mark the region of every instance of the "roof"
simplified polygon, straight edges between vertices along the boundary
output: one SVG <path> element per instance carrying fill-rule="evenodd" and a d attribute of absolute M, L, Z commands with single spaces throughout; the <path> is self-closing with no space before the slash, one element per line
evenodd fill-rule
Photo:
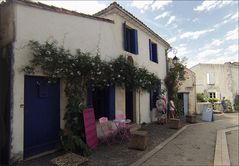
<path fill-rule="evenodd" d="M 162 42 L 169 48 L 171 48 L 170 44 L 161 37 L 156 33 L 152 30 L 146 25 L 136 17 L 132 14 L 126 10 L 121 6 L 118 3 L 114 2 L 112 3 L 106 8 L 94 14 L 94 16 L 101 16 L 111 11 L 116 8 L 117 9 L 121 12 L 125 14 L 136 22 L 143 27 L 150 33 L 157 38 Z"/>
<path fill-rule="evenodd" d="M 216 66 L 214 65 L 219 66 L 228 65 L 235 66 L 239 66 L 239 62 L 226 62 L 223 64 L 218 64 L 204 63 L 199 63 L 191 67 L 190 69 L 192 69 L 198 66 L 208 66 L 212 65 Z"/>
<path fill-rule="evenodd" d="M 59 13 L 71 15 L 82 17 L 96 20 L 101 21 L 107 22 L 110 23 L 114 23 L 114 21 L 109 19 L 104 18 L 91 15 L 81 13 L 74 11 L 68 10 L 63 8 L 59 8 L 54 6 L 47 5 L 39 2 L 35 2 L 28 0 L 7 0 L 7 2 L 4 2 L 0 3 L 0 5 L 5 5 L 3 4 L 14 2 L 12 3 L 17 3 L 23 5 L 37 8 Z"/>

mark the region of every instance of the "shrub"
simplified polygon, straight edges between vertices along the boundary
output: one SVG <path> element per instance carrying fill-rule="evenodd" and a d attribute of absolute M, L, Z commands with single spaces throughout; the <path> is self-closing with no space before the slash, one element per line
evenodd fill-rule
<path fill-rule="evenodd" d="M 226 107 L 226 112 L 233 112 L 232 105 L 231 101 L 227 99 L 226 101 L 225 99 Z"/>
<path fill-rule="evenodd" d="M 208 100 L 207 96 L 202 93 L 197 93 L 197 101 L 200 102 L 207 102 Z"/>
<path fill-rule="evenodd" d="M 239 95 L 237 95 L 236 97 L 235 95 L 234 102 L 234 107 L 235 111 L 239 111 Z"/>
<path fill-rule="evenodd" d="M 209 98 L 208 101 L 212 103 L 217 102 L 221 99 L 215 98 Z"/>

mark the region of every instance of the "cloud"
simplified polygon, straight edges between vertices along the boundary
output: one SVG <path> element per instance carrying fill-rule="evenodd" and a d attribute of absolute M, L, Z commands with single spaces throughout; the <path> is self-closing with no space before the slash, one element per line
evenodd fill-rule
<path fill-rule="evenodd" d="M 169 12 L 165 12 L 155 17 L 154 20 L 157 20 L 161 18 L 166 18 L 164 17 L 169 16 L 170 13 Z"/>
<path fill-rule="evenodd" d="M 141 14 L 142 13 L 145 12 L 145 11 L 150 9 L 154 11 L 155 10 L 164 10 L 165 7 L 171 3 L 173 2 L 171 0 L 167 1 L 142 1 L 134 0 L 133 2 L 132 0 L 131 6 L 135 7 L 139 9 L 140 9 Z"/>
<path fill-rule="evenodd" d="M 199 48 L 199 50 L 205 50 L 215 48 L 223 44 L 223 40 L 217 39 L 213 39 L 212 41 L 204 45 L 203 47 Z"/>
<path fill-rule="evenodd" d="M 227 34 L 225 36 L 225 40 L 237 40 L 238 38 L 238 31 L 239 29 L 237 28 L 234 29 L 234 30 L 227 32 Z"/>
<path fill-rule="evenodd" d="M 63 1 L 57 0 L 55 1 L 40 1 L 42 3 L 49 4 L 47 5 L 52 5 L 57 7 L 64 8 L 71 10 L 75 10 L 75 11 L 87 14 L 93 14 L 107 7 L 107 5 L 98 1 Z M 39 1 L 40 0 L 33 0 L 35 1 Z"/>
<path fill-rule="evenodd" d="M 197 39 L 202 35 L 206 33 L 214 31 L 216 29 L 209 29 L 207 30 L 203 30 L 191 32 L 186 32 L 181 35 L 180 36 L 181 39 L 188 38 L 189 39 L 193 39 L 191 40 L 196 39 Z"/>
<path fill-rule="evenodd" d="M 233 1 L 210 1 L 204 0 L 200 5 L 194 8 L 194 11 L 199 11 L 197 12 L 205 11 L 209 11 L 215 9 L 221 8 L 229 4 L 233 3 Z"/>
<path fill-rule="evenodd" d="M 220 23 L 214 25 L 214 28 L 217 28 L 229 22 L 236 21 L 238 22 L 238 15 L 239 15 L 238 11 L 236 12 L 233 14 L 233 13 L 226 15 Z"/>
<path fill-rule="evenodd" d="M 154 1 L 132 1 L 131 6 L 135 7 L 142 10 L 140 10 L 141 12 L 142 13 L 147 10 L 148 10 L 148 9 L 153 2 Z"/>
<path fill-rule="evenodd" d="M 175 42 L 176 41 L 176 37 L 173 37 L 167 40 L 170 44 Z"/>
<path fill-rule="evenodd" d="M 156 1 L 152 4 L 151 8 L 152 6 L 152 10 L 157 10 L 162 9 L 162 10 L 168 5 L 172 3 L 172 1 L 170 0 L 168 1 Z"/>
<path fill-rule="evenodd" d="M 166 25 L 166 26 L 171 24 L 176 18 L 175 16 L 170 16 L 170 17 Z"/>

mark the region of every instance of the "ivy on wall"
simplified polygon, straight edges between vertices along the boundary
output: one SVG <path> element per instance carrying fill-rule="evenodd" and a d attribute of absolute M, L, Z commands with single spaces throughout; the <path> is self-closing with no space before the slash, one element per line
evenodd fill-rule
<path fill-rule="evenodd" d="M 78 49 L 74 55 L 62 46 L 58 46 L 57 41 L 47 41 L 42 44 L 36 41 L 29 41 L 29 46 L 32 52 L 33 58 L 30 62 L 30 64 L 24 67 L 23 70 L 26 74 L 34 74 L 37 69 L 39 69 L 47 76 L 53 80 L 60 77 L 65 84 L 65 89 L 64 89 L 67 99 L 66 112 L 64 116 L 65 123 L 65 127 L 61 134 L 62 144 L 67 151 L 70 151 L 84 155 L 89 155 L 90 151 L 85 142 L 83 118 L 83 111 L 86 107 L 87 89 L 89 86 L 97 88 L 104 88 L 112 85 L 121 86 L 127 86 L 137 90 L 137 89 L 150 90 L 159 86 L 160 80 L 154 73 L 150 73 L 147 69 L 139 67 L 128 61 L 125 56 L 121 55 L 117 58 L 110 61 L 101 60 L 99 55 L 94 56 L 87 52 L 83 52 Z"/>

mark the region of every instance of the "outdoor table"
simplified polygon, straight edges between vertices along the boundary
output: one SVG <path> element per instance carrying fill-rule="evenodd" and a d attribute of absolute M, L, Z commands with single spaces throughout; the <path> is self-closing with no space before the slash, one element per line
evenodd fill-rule
<path fill-rule="evenodd" d="M 130 122 L 131 124 L 131 120 L 129 119 L 116 119 L 112 121 L 114 122 L 116 127 L 117 127 L 118 132 L 119 136 L 120 134 L 121 140 L 129 140 L 130 135 L 129 126 Z"/>

